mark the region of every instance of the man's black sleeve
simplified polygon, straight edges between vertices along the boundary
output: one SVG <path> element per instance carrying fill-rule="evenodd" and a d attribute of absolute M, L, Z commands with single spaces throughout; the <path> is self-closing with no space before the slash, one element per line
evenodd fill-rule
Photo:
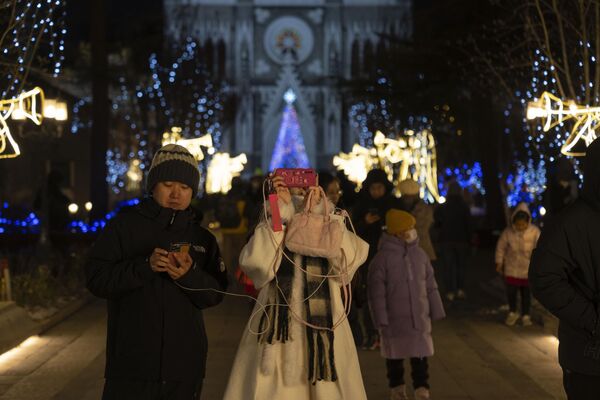
<path fill-rule="evenodd" d="M 570 255 L 568 241 L 566 235 L 559 226 L 555 225 L 550 229 L 544 231 L 532 256 L 529 272 L 529 281 L 532 293 L 544 307 L 561 320 L 576 328 L 582 329 L 591 335 L 595 333 L 597 314 L 593 302 L 576 289 L 569 278 L 578 267 Z"/>
<path fill-rule="evenodd" d="M 218 304 L 223 300 L 224 294 L 217 292 L 216 290 L 223 292 L 227 289 L 228 284 L 226 267 L 220 254 L 220 251 L 216 240 L 212 234 L 208 234 L 207 256 L 204 262 L 195 263 L 186 274 L 176 281 L 196 307 L 202 309 L 214 306 Z M 187 290 L 189 289 L 204 289 L 202 290 Z"/>
<path fill-rule="evenodd" d="M 151 269 L 147 258 L 142 256 L 129 259 L 123 259 L 122 245 L 123 244 L 118 220 L 112 220 L 100 235 L 92 248 L 85 267 L 87 287 L 94 295 L 107 299 L 116 298 L 141 287 L 147 282 L 155 278 L 155 274 Z"/>

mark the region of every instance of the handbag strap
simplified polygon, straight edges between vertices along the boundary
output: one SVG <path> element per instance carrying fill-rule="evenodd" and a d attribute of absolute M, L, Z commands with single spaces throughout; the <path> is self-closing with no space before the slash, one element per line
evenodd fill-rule
<path fill-rule="evenodd" d="M 321 196 L 321 200 L 325 202 L 324 207 L 323 216 L 328 217 L 330 212 L 329 206 L 329 202 L 325 193 L 322 187 L 319 186 L 315 189 L 319 191 Z M 311 213 L 312 211 L 311 203 L 315 190 L 313 189 L 314 190 L 309 190 L 309 192 L 306 198 L 306 202 L 304 210 L 305 213 Z"/>

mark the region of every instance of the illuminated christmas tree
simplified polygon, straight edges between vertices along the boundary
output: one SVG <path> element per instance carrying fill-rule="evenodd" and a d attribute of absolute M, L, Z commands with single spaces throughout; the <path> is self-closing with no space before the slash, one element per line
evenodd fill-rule
<path fill-rule="evenodd" d="M 272 156 L 269 168 L 270 172 L 278 168 L 309 168 L 309 162 L 296 111 L 293 105 L 296 98 L 295 93 L 289 88 L 284 95 L 284 99 L 286 104 L 283 114 L 278 136 Z"/>

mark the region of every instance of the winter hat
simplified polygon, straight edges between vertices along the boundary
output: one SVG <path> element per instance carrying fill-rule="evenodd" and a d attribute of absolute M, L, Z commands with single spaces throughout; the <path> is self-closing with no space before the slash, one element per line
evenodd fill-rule
<path fill-rule="evenodd" d="M 146 187 L 147 192 L 151 192 L 158 182 L 171 181 L 183 183 L 191 187 L 193 191 L 193 198 L 197 193 L 199 183 L 200 175 L 197 162 L 194 156 L 185 148 L 176 144 L 167 144 L 158 150 L 154 157 L 149 171 L 147 176 Z"/>
<path fill-rule="evenodd" d="M 406 179 L 398 183 L 398 188 L 402 196 L 409 195 L 418 195 L 420 191 L 420 188 L 417 182 L 412 179 Z"/>
<path fill-rule="evenodd" d="M 414 228 L 416 221 L 414 217 L 410 213 L 400 210 L 391 208 L 386 214 L 385 219 L 387 232 L 391 235 L 407 231 Z"/>

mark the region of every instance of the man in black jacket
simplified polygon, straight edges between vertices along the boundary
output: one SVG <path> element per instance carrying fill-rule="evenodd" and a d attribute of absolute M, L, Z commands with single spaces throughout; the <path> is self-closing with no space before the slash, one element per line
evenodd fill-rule
<path fill-rule="evenodd" d="M 600 141 L 596 140 L 588 147 L 584 167 L 584 183 L 583 196 L 553 219 L 543 231 L 532 257 L 529 274 L 530 287 L 534 296 L 551 312 L 559 318 L 559 361 L 563 370 L 564 388 L 570 400 L 591 399 L 600 399 L 600 343 L 598 309 L 600 280 Z"/>
<path fill-rule="evenodd" d="M 123 399 L 131 400 L 176 399 L 198 399 L 204 377 L 207 352 L 207 339 L 201 310 L 221 302 L 223 295 L 216 291 L 225 291 L 227 284 L 226 271 L 214 236 L 200 226 L 189 206 L 198 186 L 200 175 L 195 158 L 183 147 L 171 144 L 161 148 L 154 157 L 147 179 L 147 191 L 153 195 L 134 207 L 123 211 L 109 223 L 94 245 L 86 266 L 87 286 L 94 295 L 108 300 L 108 316 L 104 400 Z"/>

